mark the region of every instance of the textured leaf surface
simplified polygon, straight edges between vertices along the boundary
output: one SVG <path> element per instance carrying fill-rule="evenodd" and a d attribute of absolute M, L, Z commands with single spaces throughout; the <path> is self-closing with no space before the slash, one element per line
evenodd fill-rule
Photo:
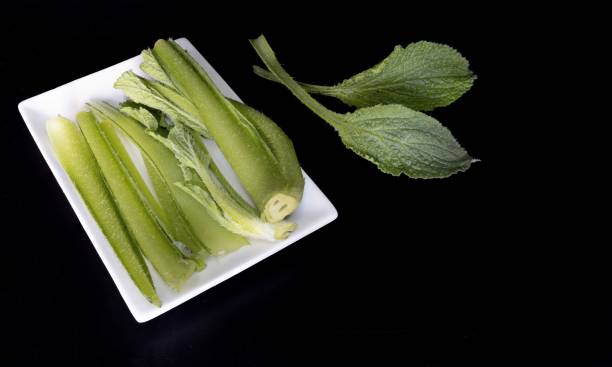
<path fill-rule="evenodd" d="M 175 104 L 161 94 L 151 85 L 152 81 L 150 81 L 137 75 L 131 71 L 126 71 L 115 82 L 114 87 L 124 92 L 130 99 L 139 104 L 142 104 L 148 107 L 159 110 L 170 117 L 174 121 L 183 123 L 204 136 L 208 136 L 208 131 L 200 121 L 196 120 L 190 112 L 184 110 L 179 106 Z"/>
<path fill-rule="evenodd" d="M 449 105 L 460 97 L 471 88 L 476 77 L 469 69 L 469 62 L 458 52 L 449 46 L 425 41 L 410 44 L 406 47 L 396 46 L 392 53 L 380 63 L 373 67 L 350 78 L 335 86 L 321 86 L 302 83 L 301 86 L 311 93 L 333 96 L 352 106 L 361 107 L 367 107 L 382 104 L 400 104 L 419 111 L 428 111 L 435 108 Z M 270 80 L 279 81 L 272 73 L 258 67 L 254 67 L 255 74 Z"/>
<path fill-rule="evenodd" d="M 344 144 L 356 153 L 374 163 L 384 172 L 394 175 L 404 174 L 414 178 L 445 178 L 457 172 L 467 170 L 474 161 L 457 142 L 449 131 L 436 120 L 428 115 L 397 104 L 391 105 L 381 105 L 361 108 L 352 113 L 342 115 L 329 110 L 317 101 L 284 70 L 264 36 L 250 41 L 260 57 L 273 75 L 279 80 L 306 106 L 337 130 Z"/>
<path fill-rule="evenodd" d="M 354 113 L 345 115 L 346 123 L 335 125 L 344 144 L 359 155 L 375 163 L 383 172 L 395 175 L 405 174 L 414 178 L 441 178 L 449 176 L 457 172 L 467 170 L 473 160 L 451 135 L 450 131 L 433 118 L 400 105 L 382 105 L 373 107 L 359 109 Z"/>

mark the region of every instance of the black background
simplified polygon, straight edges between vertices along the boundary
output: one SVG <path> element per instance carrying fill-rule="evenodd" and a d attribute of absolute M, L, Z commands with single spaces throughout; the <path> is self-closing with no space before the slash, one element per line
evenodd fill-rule
<path fill-rule="evenodd" d="M 603 242 L 563 214 L 572 202 L 571 189 L 559 189 L 576 170 L 552 184 L 547 178 L 558 173 L 552 155 L 532 151 L 537 126 L 547 131 L 549 120 L 538 114 L 551 106 L 540 99 L 536 109 L 531 104 L 542 89 L 533 82 L 533 71 L 543 77 L 554 73 L 540 62 L 559 35 L 542 20 L 556 17 L 551 8 L 544 14 L 513 6 L 448 7 L 438 3 L 427 7 L 379 2 L 360 6 L 304 3 L 238 5 L 203 2 L 192 4 L 140 2 L 104 3 L 78 1 L 47 4 L 24 2 L 3 7 L 0 70 L 3 135 L 2 143 L 3 263 L 8 344 L 3 345 L 18 358 L 12 365 L 40 365 L 44 362 L 84 365 L 175 366 L 341 364 L 444 366 L 566 364 L 612 366 L 612 302 L 609 295 L 611 273 Z M 16 108 L 20 101 L 133 56 L 159 38 L 187 37 L 244 101 L 270 115 L 293 140 L 303 167 L 337 208 L 339 219 L 286 249 L 145 325 L 135 322 L 38 151 Z M 381 174 L 376 167 L 345 149 L 332 129 L 306 109 L 284 88 L 254 77 L 250 67 L 259 60 L 246 40 L 264 32 L 284 66 L 299 80 L 323 84 L 337 82 L 380 61 L 397 45 L 425 39 L 454 46 L 469 60 L 478 77 L 473 89 L 452 106 L 432 112 L 472 155 L 482 160 L 468 171 L 444 180 L 415 180 Z M 347 111 L 339 102 L 321 98 L 332 110 Z"/>

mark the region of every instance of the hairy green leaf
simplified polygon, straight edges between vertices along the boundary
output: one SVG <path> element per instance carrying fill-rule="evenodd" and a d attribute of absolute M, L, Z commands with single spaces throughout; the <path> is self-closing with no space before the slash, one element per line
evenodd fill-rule
<path fill-rule="evenodd" d="M 359 109 L 353 113 L 342 115 L 329 110 L 314 99 L 284 70 L 264 36 L 250 41 L 260 57 L 274 76 L 284 84 L 300 101 L 337 130 L 343 142 L 354 152 L 376 164 L 383 172 L 395 175 L 405 174 L 414 178 L 443 178 L 468 169 L 473 160 L 451 135 L 450 131 L 434 119 L 424 114 L 400 105 L 381 105 Z"/>
<path fill-rule="evenodd" d="M 142 109 L 146 109 L 149 114 L 153 116 L 156 121 L 157 126 L 167 129 L 171 128 L 174 124 L 171 119 L 167 119 L 165 114 L 159 110 L 150 107 L 143 104 L 138 103 L 130 99 L 127 99 L 119 104 L 119 108 L 123 113 L 130 114 L 125 112 L 124 108 L 130 108 L 138 110 Z M 132 114 L 130 117 L 134 118 L 138 121 L 142 123 L 146 128 L 147 124 L 139 120 L 139 118 L 144 117 L 139 114 Z"/>
<path fill-rule="evenodd" d="M 468 169 L 471 163 L 472 159 L 453 137 L 450 131 L 433 118 L 400 105 L 381 105 L 372 107 L 359 109 L 353 113 L 345 115 L 346 123 L 335 125 L 343 142 L 353 151 L 376 164 L 383 172 L 395 175 L 405 174 L 414 178 L 440 178 L 449 176 L 459 171 L 464 171 Z"/>
<path fill-rule="evenodd" d="M 163 69 L 159 64 L 150 49 L 146 49 L 141 52 L 141 54 L 143 61 L 140 65 L 140 69 L 149 75 L 153 78 L 165 85 L 169 87 L 174 88 L 172 82 Z"/>
<path fill-rule="evenodd" d="M 469 62 L 458 52 L 449 46 L 425 41 L 410 44 L 406 47 L 396 46 L 390 55 L 377 65 L 348 79 L 334 86 L 321 86 L 303 83 L 301 84 L 308 92 L 336 97 L 351 106 L 362 107 L 374 106 L 380 104 L 400 104 L 413 109 L 423 111 L 428 111 L 438 107 L 446 106 L 455 101 L 470 89 L 475 79 L 475 75 L 469 70 Z M 254 67 L 255 74 L 270 80 L 279 81 L 273 74 L 259 67 Z"/>
<path fill-rule="evenodd" d="M 121 90 L 131 99 L 135 102 L 161 111 L 175 121 L 183 123 L 204 136 L 208 136 L 208 131 L 204 125 L 198 120 L 194 119 L 193 114 L 183 109 L 178 105 L 174 103 L 159 92 L 153 85 L 156 82 L 148 80 L 137 75 L 131 71 L 126 71 L 118 78 L 114 85 L 115 88 Z"/>
<path fill-rule="evenodd" d="M 137 107 L 121 106 L 120 111 L 142 123 L 149 130 L 157 130 L 158 126 L 158 119 L 147 109 L 143 107 Z"/>

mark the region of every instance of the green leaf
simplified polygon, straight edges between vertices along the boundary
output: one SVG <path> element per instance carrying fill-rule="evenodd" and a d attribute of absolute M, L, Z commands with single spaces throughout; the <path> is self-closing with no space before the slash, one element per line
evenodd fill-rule
<path fill-rule="evenodd" d="M 459 52 L 448 46 L 431 42 L 422 41 L 410 44 L 406 47 L 396 46 L 390 55 L 377 65 L 348 79 L 334 86 L 321 86 L 301 83 L 308 92 L 336 97 L 351 106 L 362 107 L 374 106 L 380 104 L 400 104 L 416 110 L 425 111 L 449 105 L 460 97 L 471 88 L 476 77 L 469 69 L 469 63 Z M 271 80 L 278 81 L 272 74 L 260 68 L 254 67 L 255 73 L 264 78 Z"/>
<path fill-rule="evenodd" d="M 169 87 L 174 88 L 174 87 L 170 79 L 163 69 L 159 64 L 150 49 L 146 49 L 141 52 L 141 54 L 143 61 L 140 65 L 140 69 L 149 75 L 163 84 Z"/>
<path fill-rule="evenodd" d="M 342 115 L 329 110 L 309 95 L 282 67 L 264 36 L 261 36 L 251 42 L 256 51 L 273 75 L 285 85 L 301 102 L 336 129 L 345 145 L 361 156 L 376 164 L 383 172 L 395 175 L 405 174 L 414 178 L 443 178 L 468 169 L 473 160 L 451 135 L 450 131 L 434 119 L 424 114 L 400 105 L 381 105 L 359 109 L 353 113 Z"/>
<path fill-rule="evenodd" d="M 165 114 L 159 110 L 150 107 L 143 104 L 138 103 L 130 99 L 127 99 L 119 104 L 119 109 L 123 112 L 127 114 L 122 108 L 130 108 L 138 110 L 142 108 L 147 110 L 148 113 L 153 116 L 156 121 L 158 128 L 162 128 L 167 129 L 171 128 L 174 124 L 171 119 L 167 119 Z M 147 124 L 139 120 L 141 114 L 130 116 L 142 123 L 146 128 Z"/>
<path fill-rule="evenodd" d="M 346 123 L 335 125 L 344 144 L 356 153 L 376 164 L 382 171 L 396 176 L 403 173 L 414 178 L 441 178 L 449 176 L 459 171 L 464 171 L 468 169 L 473 160 L 451 135 L 450 131 L 433 118 L 400 105 L 381 105 L 372 107 L 359 109 L 354 113 L 345 115 Z"/>
<path fill-rule="evenodd" d="M 114 85 L 115 88 L 121 90 L 131 99 L 135 102 L 161 111 L 169 116 L 174 121 L 183 123 L 204 136 L 208 136 L 208 131 L 204 125 L 198 120 L 194 119 L 192 114 L 184 110 L 179 106 L 168 99 L 156 90 L 152 85 L 153 81 L 150 81 L 137 75 L 131 71 L 126 71 L 118 78 Z"/>
<path fill-rule="evenodd" d="M 147 109 L 143 107 L 137 107 L 121 106 L 120 111 L 140 122 L 149 130 L 157 130 L 158 126 L 158 119 Z"/>

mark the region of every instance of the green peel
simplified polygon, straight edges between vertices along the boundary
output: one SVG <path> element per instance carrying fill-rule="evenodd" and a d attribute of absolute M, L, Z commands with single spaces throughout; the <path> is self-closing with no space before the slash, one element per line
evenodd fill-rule
<path fill-rule="evenodd" d="M 47 121 L 47 131 L 54 153 L 80 194 L 84 202 L 134 283 L 143 295 L 153 304 L 159 307 L 161 302 L 156 292 L 146 263 L 120 215 L 116 204 L 105 183 L 97 163 L 84 137 L 76 125 L 68 119 L 58 116 Z"/>
<path fill-rule="evenodd" d="M 222 95 L 202 67 L 176 43 L 172 41 L 158 40 L 151 52 L 179 93 L 190 101 L 196 108 L 201 121 L 205 124 L 209 134 L 216 142 L 260 212 L 262 219 L 272 222 L 280 221 L 296 209 L 303 191 L 303 180 L 297 159 L 289 161 L 281 161 L 291 154 L 295 156 L 294 148 L 289 139 L 283 134 L 269 134 L 267 141 L 257 126 L 258 121 L 253 121 L 250 116 Z M 285 169 L 288 164 L 294 164 L 294 168 L 290 170 Z M 272 121 L 266 118 L 266 123 L 275 125 Z M 290 150 L 290 154 L 276 154 Z M 296 176 L 287 177 L 288 172 Z"/>
<path fill-rule="evenodd" d="M 111 193 L 114 198 L 123 219 L 142 252 L 149 260 L 165 282 L 173 289 L 179 290 L 188 279 L 196 268 L 196 263 L 189 259 L 184 258 L 182 253 L 174 246 L 172 242 L 141 198 L 137 189 L 104 136 L 92 112 L 80 112 L 77 116 L 77 121 L 100 167 L 102 173 Z"/>

